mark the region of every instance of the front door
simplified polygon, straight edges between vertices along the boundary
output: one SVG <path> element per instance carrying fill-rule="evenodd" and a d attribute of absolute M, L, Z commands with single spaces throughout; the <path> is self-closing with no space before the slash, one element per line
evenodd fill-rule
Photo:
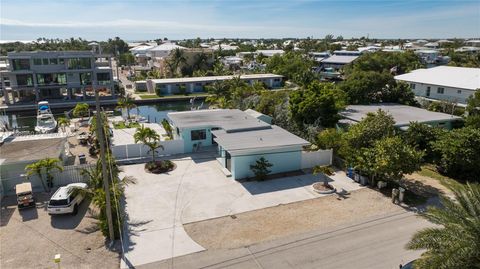
<path fill-rule="evenodd" d="M 427 87 L 426 94 L 427 97 L 430 97 L 430 93 L 431 89 L 430 87 Z"/>

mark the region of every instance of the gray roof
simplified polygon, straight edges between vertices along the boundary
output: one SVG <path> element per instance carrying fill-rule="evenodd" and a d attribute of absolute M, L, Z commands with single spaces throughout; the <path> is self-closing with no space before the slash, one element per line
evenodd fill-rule
<path fill-rule="evenodd" d="M 264 152 L 268 150 L 276 150 L 284 148 L 299 147 L 310 144 L 309 142 L 277 126 L 273 125 L 270 128 L 245 132 L 227 133 L 222 130 L 212 131 L 212 134 L 216 136 L 214 139 L 221 147 L 229 152 L 233 156 L 245 153 L 260 152 Z"/>
<path fill-rule="evenodd" d="M 16 162 L 35 161 L 49 157 L 50 158 L 59 158 L 64 147 L 65 143 L 65 138 L 53 138 L 51 139 L 32 140 L 18 141 L 6 142 L 4 145 L 0 146 L 0 154 L 1 158 L 5 160 L 4 164 Z"/>
<path fill-rule="evenodd" d="M 396 104 L 390 104 L 386 103 L 384 104 L 360 105 L 350 105 L 344 111 L 340 112 L 340 115 L 347 119 L 357 122 L 361 121 L 370 112 L 375 113 L 380 109 L 391 115 L 395 121 L 395 126 L 399 127 L 409 125 L 410 122 L 417 122 L 422 123 L 442 121 L 451 121 L 460 120 L 463 118 L 456 116 L 444 113 L 428 111 L 428 110 L 416 107 Z"/>
<path fill-rule="evenodd" d="M 360 56 L 352 56 L 338 55 L 334 55 L 332 56 L 322 60 L 322 63 L 336 64 L 348 64 L 352 62 Z"/>
<path fill-rule="evenodd" d="M 207 82 L 223 81 L 226 80 L 230 80 L 239 76 L 230 75 L 225 76 L 214 76 L 192 77 L 177 78 L 155 79 L 150 79 L 153 83 L 157 84 L 161 84 L 184 83 Z M 252 80 L 261 79 L 266 79 L 283 78 L 283 75 L 271 74 L 246 74 L 239 77 L 243 80 L 254 79 Z"/>
<path fill-rule="evenodd" d="M 213 127 L 217 127 L 229 132 L 234 132 L 269 128 L 270 125 L 260 120 L 255 118 L 240 110 L 236 109 L 210 109 L 208 110 L 202 110 L 178 112 L 171 112 L 167 114 L 168 117 L 172 122 L 174 126 L 180 128 Z"/>

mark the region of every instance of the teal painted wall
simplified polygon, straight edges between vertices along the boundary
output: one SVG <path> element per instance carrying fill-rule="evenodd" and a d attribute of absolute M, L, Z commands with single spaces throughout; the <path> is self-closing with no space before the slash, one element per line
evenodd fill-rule
<path fill-rule="evenodd" d="M 193 150 L 194 144 L 199 144 L 197 143 L 201 142 L 201 147 L 207 146 L 211 146 L 212 144 L 212 139 L 211 128 L 210 127 L 206 128 L 189 128 L 181 129 L 180 134 L 182 138 L 184 141 L 184 153 L 193 152 Z M 206 130 L 206 139 L 202 140 L 198 140 L 192 141 L 191 138 L 191 131 L 193 130 Z"/>
<path fill-rule="evenodd" d="M 250 169 L 250 165 L 254 164 L 259 158 L 263 157 L 269 161 L 273 165 L 270 169 L 272 174 L 292 171 L 301 170 L 301 149 L 296 150 L 298 151 L 293 151 L 281 153 L 273 153 L 257 155 L 236 156 L 232 156 L 232 167 L 231 171 L 233 179 L 240 179 L 254 176 Z"/>

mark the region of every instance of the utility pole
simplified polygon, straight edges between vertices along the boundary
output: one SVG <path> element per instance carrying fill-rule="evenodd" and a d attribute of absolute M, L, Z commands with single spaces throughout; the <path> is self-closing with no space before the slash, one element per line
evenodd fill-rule
<path fill-rule="evenodd" d="M 112 219 L 111 204 L 110 190 L 109 183 L 109 177 L 107 173 L 107 168 L 105 146 L 105 139 L 104 128 L 100 109 L 99 94 L 97 87 L 96 74 L 94 71 L 93 76 L 94 76 L 93 85 L 95 93 L 96 105 L 96 120 L 97 138 L 99 142 L 100 148 L 100 155 L 102 167 L 102 172 L 103 182 L 106 199 L 106 211 L 109 233 L 109 237 L 112 244 L 114 241 L 114 232 Z"/>

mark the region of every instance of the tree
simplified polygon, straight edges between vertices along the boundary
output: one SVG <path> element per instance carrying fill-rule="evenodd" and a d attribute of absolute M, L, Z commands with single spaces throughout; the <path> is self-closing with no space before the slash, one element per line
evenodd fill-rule
<path fill-rule="evenodd" d="M 127 119 L 130 119 L 130 110 L 136 107 L 136 103 L 135 105 L 134 100 L 129 93 L 124 97 L 119 99 L 117 103 L 117 108 L 122 109 L 126 109 L 127 113 Z"/>
<path fill-rule="evenodd" d="M 254 174 L 257 180 L 262 181 L 266 179 L 267 175 L 271 173 L 271 170 L 268 169 L 273 166 L 268 160 L 263 157 L 262 157 L 258 159 L 254 165 L 250 165 L 250 169 Z"/>
<path fill-rule="evenodd" d="M 446 133 L 440 137 L 440 139 L 433 143 L 433 149 L 439 156 L 439 160 L 436 162 L 439 167 L 440 172 L 444 173 L 454 178 L 475 181 L 480 181 L 478 176 L 480 173 L 480 129 L 469 127 L 458 129 L 456 129 Z"/>
<path fill-rule="evenodd" d="M 417 250 L 427 249 L 419 259 L 414 262 L 415 268 L 435 269 L 466 268 L 480 268 L 480 185 L 467 183 L 465 186 L 457 183 L 448 185 L 449 189 L 453 192 L 455 198 L 450 198 L 445 196 L 441 198 L 442 207 L 429 207 L 422 216 L 439 227 L 426 228 L 414 234 L 411 240 L 406 246 L 408 249 Z"/>
<path fill-rule="evenodd" d="M 141 127 L 137 128 L 137 130 L 134 135 L 134 139 L 135 143 L 141 142 L 145 145 L 151 149 L 148 151 L 152 153 L 152 163 L 155 162 L 155 154 L 157 149 L 160 148 L 163 150 L 165 148 L 158 142 L 160 141 L 160 137 L 158 133 L 152 129 L 147 127 L 146 126 L 145 128 L 143 124 Z"/>
<path fill-rule="evenodd" d="M 339 110 L 343 108 L 344 104 L 342 99 L 343 95 L 342 92 L 336 89 L 333 84 L 316 82 L 301 90 L 294 91 L 290 94 L 289 105 L 290 110 L 293 119 L 299 126 L 303 126 L 305 124 L 311 124 L 318 123 L 318 125 L 325 127 L 333 127 L 339 118 L 338 114 Z"/>
<path fill-rule="evenodd" d="M 355 154 L 353 163 L 355 168 L 367 175 L 371 176 L 371 180 L 398 180 L 405 174 L 410 174 L 420 169 L 421 159 L 423 155 L 423 151 L 418 151 L 410 145 L 405 144 L 401 138 L 397 136 L 392 137 L 386 137 L 374 142 L 373 147 L 365 147 Z"/>
<path fill-rule="evenodd" d="M 476 89 L 475 93 L 468 98 L 467 101 L 467 106 L 466 108 L 467 116 L 465 120 L 465 125 L 467 126 L 471 126 L 476 128 L 480 128 L 480 89 Z"/>
<path fill-rule="evenodd" d="M 432 146 L 432 144 L 440 138 L 446 131 L 442 128 L 434 127 L 424 124 L 416 122 L 411 122 L 408 129 L 402 134 L 403 139 L 407 144 L 425 152 L 424 159 L 429 162 L 434 160 L 434 152 Z"/>
<path fill-rule="evenodd" d="M 46 158 L 33 163 L 28 165 L 24 168 L 27 172 L 27 178 L 35 174 L 39 177 L 43 187 L 46 192 L 50 192 L 50 190 L 53 186 L 53 182 L 54 176 L 50 173 L 54 170 L 63 171 L 63 167 L 59 164 L 60 160 L 57 158 Z M 45 184 L 43 175 L 45 174 L 47 184 Z"/>
<path fill-rule="evenodd" d="M 301 54 L 297 52 L 291 51 L 293 52 L 288 52 L 281 55 L 277 54 L 267 59 L 266 60 L 266 71 L 271 73 L 283 75 L 287 79 L 291 80 L 296 83 L 305 86 L 310 82 L 314 80 L 315 76 L 312 71 L 312 67 L 314 66 L 314 62 Z M 257 60 L 258 62 L 258 55 Z"/>
<path fill-rule="evenodd" d="M 73 116 L 76 117 L 81 117 L 83 121 L 83 117 L 85 117 L 89 115 L 89 105 L 86 103 L 77 103 L 73 110 Z"/>
<path fill-rule="evenodd" d="M 57 119 L 58 126 L 59 125 L 62 129 L 64 133 L 65 131 L 65 127 L 70 125 L 70 119 L 69 119 L 65 117 L 61 117 Z"/>
<path fill-rule="evenodd" d="M 368 113 L 365 118 L 358 123 L 353 125 L 348 131 L 345 135 L 345 138 L 349 147 L 353 150 L 357 150 L 363 148 L 372 147 L 376 141 L 382 139 L 386 137 L 390 137 L 394 135 L 394 126 L 395 122 L 392 116 L 388 114 L 384 111 L 379 109 L 376 113 Z"/>
<path fill-rule="evenodd" d="M 332 149 L 335 154 L 343 155 L 339 152 L 341 148 L 345 147 L 345 140 L 343 137 L 343 133 L 340 131 L 338 131 L 334 128 L 329 128 L 320 132 L 317 136 L 316 143 L 320 149 Z"/>
<path fill-rule="evenodd" d="M 174 77 L 177 75 L 178 71 L 182 64 L 184 64 L 186 61 L 185 55 L 183 50 L 179 48 L 175 48 L 175 49 L 171 51 L 169 56 L 168 63 L 170 64 L 166 65 L 169 67 L 171 75 Z"/>

